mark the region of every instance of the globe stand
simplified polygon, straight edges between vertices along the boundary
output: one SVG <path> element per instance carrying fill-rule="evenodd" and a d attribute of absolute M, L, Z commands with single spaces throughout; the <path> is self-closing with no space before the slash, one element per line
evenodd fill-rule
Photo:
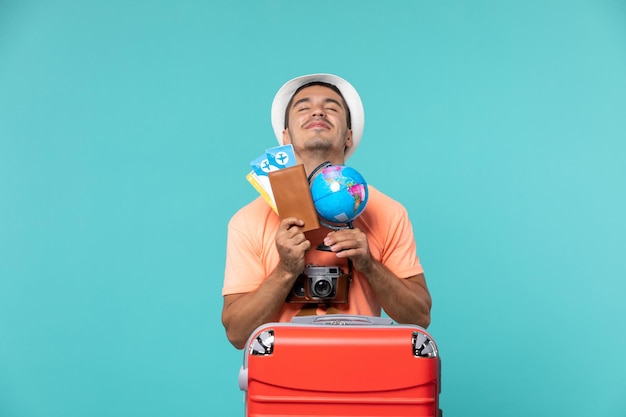
<path fill-rule="evenodd" d="M 327 223 L 321 219 L 319 219 L 320 224 L 334 231 L 342 230 L 347 229 L 354 229 L 353 222 L 348 222 L 344 224 L 338 225 L 340 224 L 333 224 Z M 321 242 L 316 248 L 318 250 L 322 251 L 331 252 L 332 251 L 330 247 Z"/>

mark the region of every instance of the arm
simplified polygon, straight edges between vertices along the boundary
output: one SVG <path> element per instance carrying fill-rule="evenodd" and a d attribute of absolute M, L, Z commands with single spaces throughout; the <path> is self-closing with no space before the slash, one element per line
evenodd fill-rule
<path fill-rule="evenodd" d="M 381 263 L 371 257 L 366 235 L 359 228 L 342 230 L 330 233 L 324 241 L 338 257 L 347 257 L 351 259 L 355 268 L 363 274 L 374 291 L 382 307 L 392 319 L 399 323 L 409 323 L 427 327 L 430 323 L 430 311 L 432 303 L 426 284 L 424 275 L 420 274 L 406 279 L 400 279 Z"/>
<path fill-rule="evenodd" d="M 225 328 L 228 339 L 237 349 L 242 349 L 253 330 L 260 325 L 274 320 L 285 302 L 287 295 L 291 289 L 295 280 L 304 268 L 304 256 L 310 245 L 300 228 L 305 224 L 301 220 L 294 218 L 288 218 L 281 221 L 276 236 L 276 245 L 280 259 L 279 263 L 274 270 L 255 291 L 249 293 L 225 295 L 222 313 L 222 322 Z"/>

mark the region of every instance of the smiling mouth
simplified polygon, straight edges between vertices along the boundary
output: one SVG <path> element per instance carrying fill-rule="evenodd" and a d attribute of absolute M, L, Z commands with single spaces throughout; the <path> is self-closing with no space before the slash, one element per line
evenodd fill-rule
<path fill-rule="evenodd" d="M 330 129 L 330 125 L 328 123 L 319 121 L 315 121 L 307 124 L 306 127 L 308 129 Z"/>

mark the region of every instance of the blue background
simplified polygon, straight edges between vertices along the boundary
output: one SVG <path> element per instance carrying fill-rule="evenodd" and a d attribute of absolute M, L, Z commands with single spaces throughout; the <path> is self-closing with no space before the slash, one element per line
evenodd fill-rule
<path fill-rule="evenodd" d="M 220 320 L 227 220 L 257 194 L 245 180 L 249 161 L 275 143 L 269 119 L 270 100 L 283 82 L 301 74 L 330 71 L 349 79 L 362 95 L 367 117 L 362 145 L 350 162 L 369 182 L 404 203 L 413 221 L 418 247 L 434 301 L 431 331 L 440 345 L 443 361 L 442 406 L 446 416 L 626 416 L 625 254 L 626 246 L 626 2 L 617 0 L 475 1 L 255 1 L 0 1 L 0 416 L 7 417 L 66 416 L 242 416 L 243 398 L 236 381 L 243 354 L 228 344 Z"/>

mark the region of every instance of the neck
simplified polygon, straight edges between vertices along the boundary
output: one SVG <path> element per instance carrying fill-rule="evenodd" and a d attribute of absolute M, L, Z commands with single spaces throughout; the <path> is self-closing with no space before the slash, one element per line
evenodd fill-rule
<path fill-rule="evenodd" d="M 324 154 L 326 155 L 306 155 L 308 156 L 295 155 L 298 162 L 304 165 L 307 176 L 311 174 L 316 168 L 325 162 L 329 162 L 333 165 L 344 165 L 344 160 L 343 155 L 340 157 L 334 157 Z"/>

